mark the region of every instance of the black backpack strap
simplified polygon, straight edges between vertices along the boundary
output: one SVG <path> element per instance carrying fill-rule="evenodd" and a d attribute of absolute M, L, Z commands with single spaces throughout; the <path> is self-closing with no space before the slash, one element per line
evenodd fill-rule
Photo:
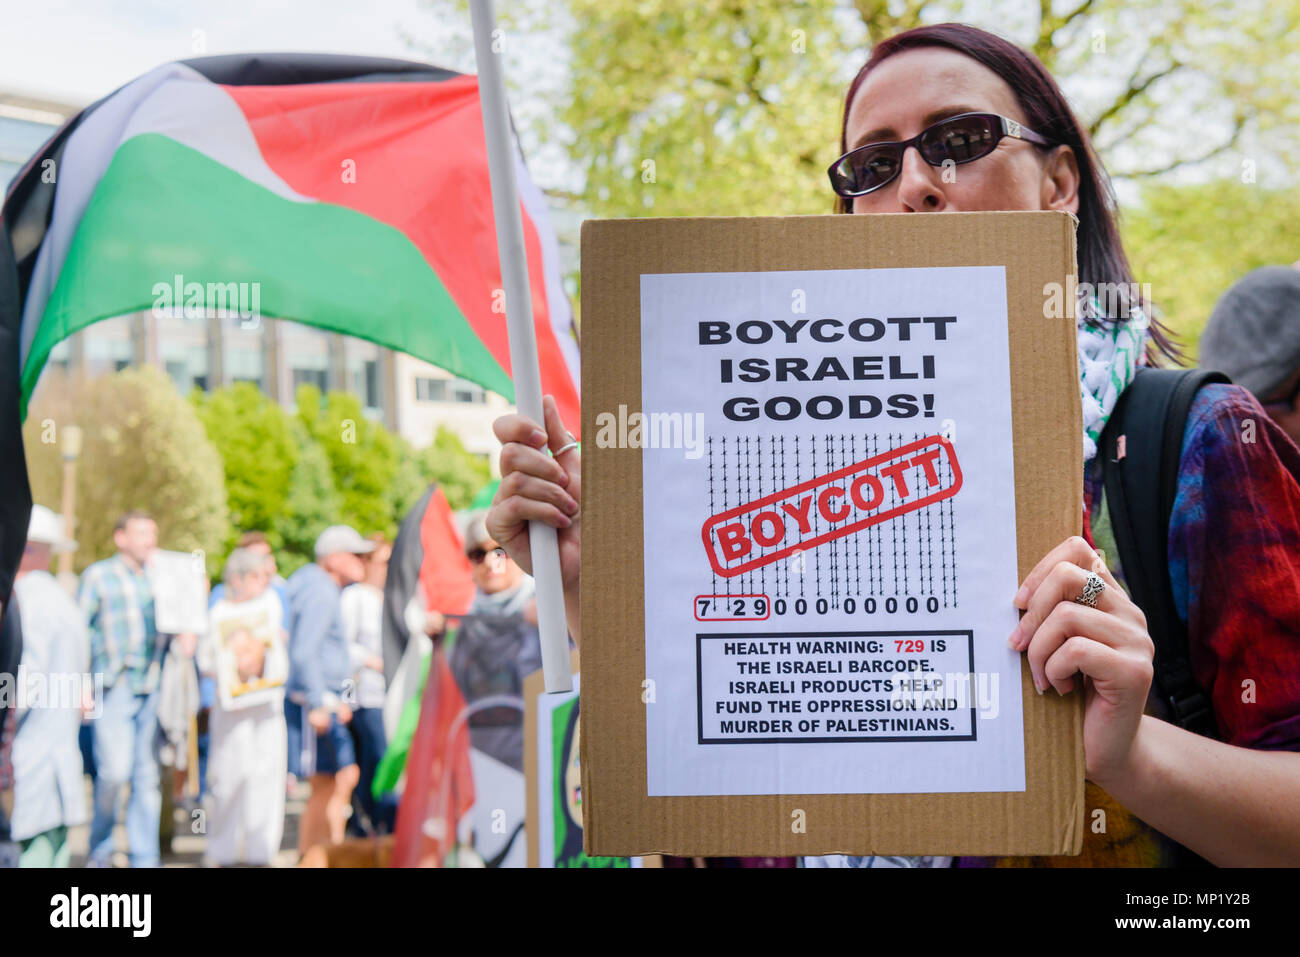
<path fill-rule="evenodd" d="M 1101 450 L 1106 499 L 1125 580 L 1134 602 L 1143 610 L 1155 647 L 1154 682 L 1175 723 L 1190 731 L 1214 738 L 1218 734 L 1210 698 L 1196 681 L 1190 664 L 1187 627 L 1179 616 L 1173 598 L 1167 553 L 1170 519 L 1176 491 L 1186 421 L 1193 399 L 1203 385 L 1231 381 L 1221 373 L 1205 370 L 1143 369 L 1123 392 L 1102 436 Z"/>

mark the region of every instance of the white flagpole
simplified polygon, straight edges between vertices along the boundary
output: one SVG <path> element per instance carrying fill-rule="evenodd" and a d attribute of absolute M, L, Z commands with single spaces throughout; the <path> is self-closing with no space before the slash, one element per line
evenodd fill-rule
<path fill-rule="evenodd" d="M 516 404 L 521 413 L 536 422 L 544 423 L 540 377 L 522 223 L 515 171 L 515 160 L 501 63 L 501 47 L 492 0 L 470 0 L 472 21 L 497 239 L 505 297 L 506 318 Z M 549 693 L 572 691 L 568 636 L 556 529 L 539 521 L 529 522 L 530 549 L 535 580 L 545 690 Z"/>

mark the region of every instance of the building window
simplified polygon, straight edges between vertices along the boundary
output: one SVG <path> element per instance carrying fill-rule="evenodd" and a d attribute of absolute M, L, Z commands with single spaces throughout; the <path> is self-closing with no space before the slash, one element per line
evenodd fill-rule
<path fill-rule="evenodd" d="M 382 412 L 381 405 L 379 371 L 379 362 L 375 359 L 359 359 L 353 364 L 350 373 L 352 384 L 352 389 L 362 401 L 363 405 L 368 412 Z"/>
<path fill-rule="evenodd" d="M 301 385 L 309 384 L 314 386 L 323 393 L 328 390 L 328 371 L 324 369 L 316 369 L 294 368 L 292 372 L 293 389 L 296 391 Z"/>
<path fill-rule="evenodd" d="M 167 375 L 172 379 L 178 390 L 183 393 L 187 392 L 192 381 L 187 363 L 182 359 L 168 359 L 164 364 Z"/>
<path fill-rule="evenodd" d="M 480 386 L 457 378 L 452 384 L 452 396 L 454 401 L 464 403 L 481 404 L 486 403 L 486 397 L 485 390 Z"/>
<path fill-rule="evenodd" d="M 447 380 L 428 377 L 419 377 L 415 379 L 416 395 L 417 401 L 447 401 Z"/>
<path fill-rule="evenodd" d="M 260 349 L 236 348 L 228 348 L 226 358 L 226 376 L 231 383 L 244 382 L 251 383 L 261 389 L 264 370 L 263 354 Z"/>

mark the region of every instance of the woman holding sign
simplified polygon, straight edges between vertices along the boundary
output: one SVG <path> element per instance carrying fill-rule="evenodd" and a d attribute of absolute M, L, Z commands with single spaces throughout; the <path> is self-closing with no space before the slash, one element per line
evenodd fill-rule
<path fill-rule="evenodd" d="M 1034 56 L 991 34 L 964 25 L 944 24 L 907 31 L 878 44 L 847 92 L 839 158 L 829 171 L 841 213 L 1064 210 L 1078 217 L 1079 347 L 1085 469 L 1084 531 L 1044 555 L 1011 600 L 1026 612 L 1008 644 L 1027 656 L 1037 690 L 1086 694 L 1084 737 L 1089 808 L 1107 807 L 1106 833 L 1086 832 L 1083 856 L 1048 860 L 1068 864 L 1170 864 L 1177 861 L 1178 843 L 1217 865 L 1300 864 L 1300 725 L 1300 516 L 1300 453 L 1243 388 L 1216 384 L 1201 388 L 1188 413 L 1168 538 L 1164 543 L 1175 605 L 1187 630 L 1191 667 L 1212 704 L 1220 741 L 1193 733 L 1159 717 L 1162 702 L 1152 694 L 1154 645 L 1144 616 L 1095 547 L 1108 527 L 1098 442 L 1120 396 L 1152 349 L 1171 352 L 1162 331 L 1148 322 L 1120 241 L 1108 179 L 1057 84 Z M 548 398 L 544 424 L 513 415 L 496 420 L 503 476 L 488 528 L 526 570 L 531 567 L 525 522 L 535 518 L 558 528 L 570 628 L 578 636 L 580 453 Z M 1117 567 L 1117 551 L 1106 547 L 1109 564 Z M 1102 298 L 1119 306 L 1103 311 Z"/>

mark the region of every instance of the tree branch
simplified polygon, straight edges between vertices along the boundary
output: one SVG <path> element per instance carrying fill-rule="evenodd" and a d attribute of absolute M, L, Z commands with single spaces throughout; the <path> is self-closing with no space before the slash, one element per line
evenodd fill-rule
<path fill-rule="evenodd" d="M 1104 122 L 1117 114 L 1138 96 L 1147 90 L 1152 84 L 1182 68 L 1185 65 L 1175 60 L 1165 69 L 1152 74 L 1139 82 L 1136 81 L 1141 69 L 1140 63 L 1130 78 L 1126 90 L 1104 111 L 1089 125 L 1089 135 L 1095 137 Z"/>
<path fill-rule="evenodd" d="M 1053 49 L 1052 39 L 1056 29 L 1051 10 L 1051 0 L 1039 0 L 1040 14 L 1040 23 L 1038 35 L 1035 41 L 1033 51 L 1040 60 L 1046 62 L 1047 57 Z"/>
<path fill-rule="evenodd" d="M 1245 115 L 1238 114 L 1234 119 L 1234 129 L 1226 141 L 1203 155 L 1196 158 L 1176 160 L 1163 166 L 1129 171 L 1123 171 L 1111 174 L 1115 178 L 1142 178 L 1162 175 L 1183 166 L 1203 162 L 1225 152 L 1234 146 L 1239 138 L 1245 123 Z"/>
<path fill-rule="evenodd" d="M 1093 5 L 1096 0 L 1083 0 L 1076 8 L 1065 15 L 1060 21 L 1058 28 L 1067 26 L 1077 18 L 1087 12 Z M 1057 32 L 1054 29 L 1053 33 Z"/>

